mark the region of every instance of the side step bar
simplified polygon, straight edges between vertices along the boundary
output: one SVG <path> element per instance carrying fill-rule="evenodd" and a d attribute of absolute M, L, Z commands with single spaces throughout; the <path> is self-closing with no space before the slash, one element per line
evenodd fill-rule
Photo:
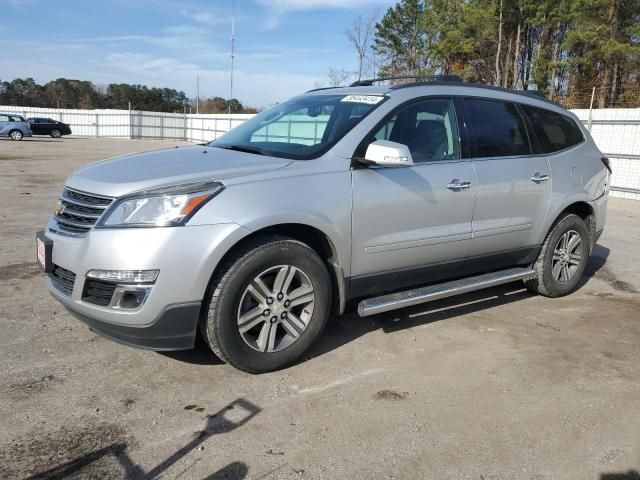
<path fill-rule="evenodd" d="M 534 271 L 526 266 L 519 268 L 513 268 L 433 285 L 372 298 L 361 301 L 358 305 L 358 314 L 362 317 L 378 314 L 401 308 L 408 307 L 453 296 L 533 277 Z"/>

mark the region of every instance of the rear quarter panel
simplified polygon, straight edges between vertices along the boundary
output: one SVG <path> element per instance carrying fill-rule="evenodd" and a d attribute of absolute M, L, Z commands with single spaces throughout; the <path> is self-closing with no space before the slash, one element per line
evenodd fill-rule
<path fill-rule="evenodd" d="M 579 124 L 585 138 L 584 142 L 575 147 L 549 156 L 552 178 L 552 193 L 549 211 L 539 235 L 541 244 L 553 223 L 566 208 L 575 202 L 588 202 L 595 211 L 596 219 L 596 230 L 602 230 L 606 217 L 606 206 L 608 173 L 601 160 L 602 154 L 598 149 L 590 135 L 577 119 L 572 116 Z"/>

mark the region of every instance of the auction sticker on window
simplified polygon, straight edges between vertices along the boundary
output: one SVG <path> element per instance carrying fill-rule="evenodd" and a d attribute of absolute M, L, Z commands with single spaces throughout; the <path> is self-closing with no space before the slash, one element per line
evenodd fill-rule
<path fill-rule="evenodd" d="M 373 95 L 348 95 L 341 100 L 341 102 L 360 103 L 369 104 L 374 105 L 382 101 L 384 98 L 383 96 Z"/>

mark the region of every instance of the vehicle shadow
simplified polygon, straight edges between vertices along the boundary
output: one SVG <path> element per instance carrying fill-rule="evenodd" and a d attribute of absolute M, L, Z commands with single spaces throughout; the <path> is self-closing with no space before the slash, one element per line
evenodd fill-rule
<path fill-rule="evenodd" d="M 366 318 L 361 318 L 356 314 L 357 300 L 349 303 L 343 316 L 330 318 L 322 336 L 298 363 L 334 350 L 370 332 L 381 328 L 386 333 L 392 333 L 401 330 L 416 327 L 493 307 L 516 302 L 534 296 L 523 287 L 523 283 L 519 281 L 483 290 L 373 316 Z M 159 352 L 160 354 L 178 361 L 198 365 L 220 365 L 225 364 L 212 353 L 198 334 L 194 350 Z M 578 290 L 588 283 L 606 263 L 611 250 L 600 245 L 596 245 L 589 259 L 583 275 L 578 284 Z"/>
<path fill-rule="evenodd" d="M 147 480 L 158 478 L 168 469 L 213 436 L 228 433 L 245 424 L 262 411 L 260 407 L 242 398 L 238 398 L 214 414 L 208 415 L 204 428 L 197 433 L 192 440 L 163 460 L 153 468 L 146 472 L 131 459 L 126 451 L 129 446 L 125 443 L 114 443 L 108 446 L 88 453 L 68 462 L 32 476 L 27 480 L 61 480 L 80 473 L 102 459 L 111 456 L 115 457 L 121 469 L 122 478 Z M 248 473 L 248 467 L 245 463 L 237 461 L 231 463 L 205 478 L 209 479 L 245 479 Z M 234 411 L 232 418 L 226 416 L 230 411 Z M 93 478 L 92 472 L 84 472 Z"/>
<path fill-rule="evenodd" d="M 622 473 L 604 473 L 600 475 L 600 480 L 640 480 L 640 473 L 636 470 L 632 470 Z"/>
<path fill-rule="evenodd" d="M 355 340 L 366 333 L 380 329 L 387 334 L 449 319 L 461 315 L 474 313 L 488 308 L 510 304 L 535 296 L 526 290 L 522 282 L 518 281 L 503 285 L 402 309 L 361 319 L 356 313 L 357 301 L 350 302 L 344 315 L 330 319 L 323 335 L 310 350 L 302 361 L 327 353 Z M 610 250 L 597 244 L 589 259 L 583 275 L 578 285 L 579 290 L 605 265 Z"/>
<path fill-rule="evenodd" d="M 199 332 L 197 333 L 194 348 L 190 350 L 170 351 L 165 351 L 157 352 L 159 354 L 180 362 L 197 365 L 221 365 L 225 363 L 214 355 L 204 341 Z"/>

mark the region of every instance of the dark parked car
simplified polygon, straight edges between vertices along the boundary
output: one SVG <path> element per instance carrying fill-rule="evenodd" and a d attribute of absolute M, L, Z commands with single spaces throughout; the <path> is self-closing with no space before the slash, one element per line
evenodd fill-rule
<path fill-rule="evenodd" d="M 34 135 L 49 135 L 54 138 L 59 138 L 64 135 L 69 135 L 72 133 L 69 125 L 49 118 L 30 118 L 26 120 L 29 124 Z"/>

